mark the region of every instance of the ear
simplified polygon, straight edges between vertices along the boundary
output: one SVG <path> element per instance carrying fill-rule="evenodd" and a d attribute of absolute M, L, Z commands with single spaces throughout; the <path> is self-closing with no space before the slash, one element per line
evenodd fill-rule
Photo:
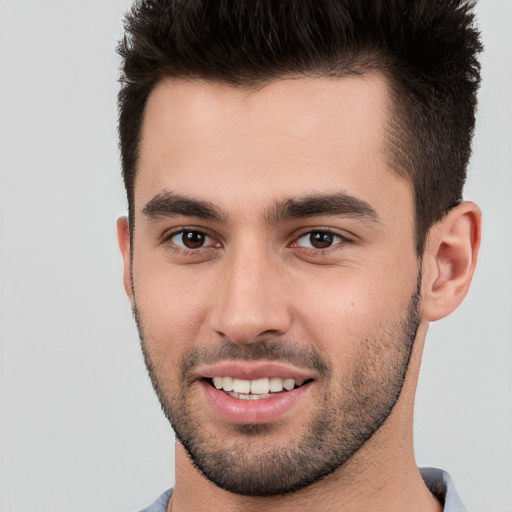
<path fill-rule="evenodd" d="M 133 297 L 132 275 L 131 270 L 131 255 L 130 234 L 129 225 L 127 217 L 120 217 L 117 221 L 117 230 L 118 242 L 122 257 L 124 266 L 123 275 L 123 280 L 125 291 L 131 301 Z"/>
<path fill-rule="evenodd" d="M 464 298 L 469 288 L 475 270 L 481 237 L 481 212 L 478 206 L 470 202 L 464 202 L 454 208 L 442 219 L 430 229 L 423 261 L 422 316 L 428 321 L 435 321 L 448 315 L 458 307 Z"/>

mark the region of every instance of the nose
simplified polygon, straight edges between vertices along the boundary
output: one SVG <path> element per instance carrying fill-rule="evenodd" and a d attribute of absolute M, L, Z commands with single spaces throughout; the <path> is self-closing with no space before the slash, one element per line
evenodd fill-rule
<path fill-rule="evenodd" d="M 266 337 L 271 336 L 283 335 L 289 330 L 292 318 L 291 308 L 286 299 L 286 290 L 281 284 L 283 280 L 283 273 L 276 261 L 263 251 L 247 249 L 238 251 L 224 262 L 219 277 L 217 300 L 211 317 L 213 330 L 223 338 L 237 344 L 246 344 L 262 340 Z"/>

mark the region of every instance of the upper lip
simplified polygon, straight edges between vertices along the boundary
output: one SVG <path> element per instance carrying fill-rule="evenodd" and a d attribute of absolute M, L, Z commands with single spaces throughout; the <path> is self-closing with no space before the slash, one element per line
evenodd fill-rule
<path fill-rule="evenodd" d="M 212 378 L 216 376 L 225 377 L 230 377 L 247 380 L 252 380 L 275 377 L 303 380 L 311 379 L 315 377 L 315 372 L 302 369 L 280 363 L 269 361 L 225 361 L 210 365 L 204 365 L 199 368 L 196 373 L 198 378 Z"/>

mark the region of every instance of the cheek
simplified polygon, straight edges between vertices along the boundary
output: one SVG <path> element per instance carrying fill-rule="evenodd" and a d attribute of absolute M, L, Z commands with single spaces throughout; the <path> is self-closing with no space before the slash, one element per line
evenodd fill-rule
<path fill-rule="evenodd" d="M 183 272 L 174 270 L 165 264 L 162 269 L 150 262 L 141 259 L 138 265 L 134 267 L 134 286 L 136 299 L 148 347 L 153 352 L 158 351 L 159 357 L 176 359 L 178 355 L 189 349 L 196 340 L 204 337 L 205 320 L 208 308 L 205 299 L 212 295 L 212 290 L 208 291 L 208 283 L 194 272 Z"/>
<path fill-rule="evenodd" d="M 316 279 L 313 286 L 303 286 L 302 300 L 297 306 L 297 317 L 305 330 L 306 338 L 312 340 L 332 358 L 340 361 L 347 360 L 358 348 L 361 343 L 379 338 L 406 315 L 411 298 L 415 290 L 416 278 L 416 269 L 412 266 L 410 271 L 406 270 L 400 274 L 390 275 L 381 270 L 363 272 L 360 270 L 333 272 L 324 279 Z"/>

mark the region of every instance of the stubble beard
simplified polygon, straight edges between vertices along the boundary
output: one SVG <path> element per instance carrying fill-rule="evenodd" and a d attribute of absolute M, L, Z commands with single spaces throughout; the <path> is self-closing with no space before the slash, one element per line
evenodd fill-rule
<path fill-rule="evenodd" d="M 159 361 L 151 351 L 151 341 L 146 337 L 142 319 L 135 300 L 133 306 L 134 314 L 140 334 L 143 353 L 150 378 L 164 412 L 195 467 L 216 486 L 239 495 L 267 497 L 292 493 L 316 482 L 339 469 L 357 453 L 387 420 L 401 394 L 420 320 L 421 278 L 420 272 L 417 288 L 403 317 L 390 323 L 387 329 L 361 341 L 350 372 L 336 382 L 331 365 L 314 347 L 305 349 L 285 340 L 265 340 L 242 346 L 224 341 L 218 348 L 192 348 L 181 359 L 179 381 L 176 387 L 171 388 L 164 361 Z M 266 440 L 271 437 L 275 427 L 271 424 L 237 424 L 220 434 L 213 433 L 207 425 L 193 389 L 194 381 L 191 375 L 199 364 L 217 361 L 223 359 L 240 360 L 276 360 L 315 370 L 323 386 L 323 393 L 319 394 L 313 416 L 300 438 L 295 441 L 295 428 L 290 443 L 277 445 Z"/>

